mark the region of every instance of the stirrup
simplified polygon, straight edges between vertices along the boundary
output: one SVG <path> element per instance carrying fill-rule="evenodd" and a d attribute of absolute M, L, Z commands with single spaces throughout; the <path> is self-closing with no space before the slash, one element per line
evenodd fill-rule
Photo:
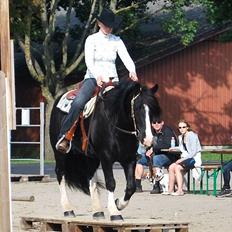
<path fill-rule="evenodd" d="M 56 146 L 55 146 L 57 151 L 59 151 L 59 145 L 65 138 L 66 140 L 65 135 L 63 135 L 58 141 L 56 144 Z M 69 143 L 69 147 L 65 153 L 66 154 L 70 152 L 72 144 L 72 142 L 70 139 Z"/>

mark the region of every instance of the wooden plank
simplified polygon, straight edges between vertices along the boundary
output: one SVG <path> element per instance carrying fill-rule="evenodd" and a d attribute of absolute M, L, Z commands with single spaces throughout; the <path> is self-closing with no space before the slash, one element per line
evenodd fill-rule
<path fill-rule="evenodd" d="M 31 196 L 12 196 L 12 201 L 27 201 L 31 202 L 35 200 L 35 198 L 32 194 Z"/>
<path fill-rule="evenodd" d="M 0 25 L 0 45 L 1 57 L 0 55 L 1 61 L 1 69 L 5 74 L 7 78 L 10 74 L 11 69 L 10 64 L 11 66 L 10 59 L 11 55 L 10 54 L 10 37 L 9 18 L 9 1 L 7 0 L 1 0 L 0 3 L 0 18 L 1 16 Z"/>
<path fill-rule="evenodd" d="M 15 114 L 14 116 L 15 110 L 15 101 L 14 74 L 13 65 L 14 61 L 13 52 L 13 40 L 11 43 L 10 38 L 10 34 L 9 13 L 9 0 L 1 0 L 0 3 L 0 19 L 1 17 L 0 24 L 0 53 L 1 65 L 0 70 L 4 72 L 6 79 L 7 105 L 7 111 L 8 123 L 9 129 L 15 129 L 16 127 Z"/>
<path fill-rule="evenodd" d="M 21 218 L 20 223 L 21 229 L 25 230 L 30 229 L 33 227 L 33 221 L 25 219 L 26 218 Z"/>
<path fill-rule="evenodd" d="M 120 222 L 113 222 L 105 220 L 104 221 L 84 220 L 81 221 L 75 218 L 72 219 L 68 218 L 52 218 L 46 219 L 48 218 L 42 218 L 24 217 L 22 221 L 28 222 L 27 225 L 31 225 L 31 229 L 33 229 L 33 223 L 37 222 L 41 222 L 41 231 L 47 232 L 51 231 L 70 232 L 114 232 L 112 231 L 122 232 L 143 230 L 147 230 L 152 232 L 169 231 L 188 232 L 188 223 L 184 222 L 169 222 L 153 220 L 145 219 L 118 221 Z"/>
<path fill-rule="evenodd" d="M 21 182 L 34 181 L 49 182 L 50 180 L 50 176 L 48 175 L 11 175 L 11 181 L 14 182 Z"/>
<path fill-rule="evenodd" d="M 10 158 L 9 160 L 8 141 L 8 129 L 7 122 L 6 101 L 6 97 L 5 78 L 1 72 L 0 73 L 0 231 L 11 231 L 11 217 L 10 210 L 11 206 L 10 199 L 11 199 L 10 194 L 10 189 L 9 191 L 10 186 L 9 163 Z"/>
<path fill-rule="evenodd" d="M 10 186 L 10 175 L 9 164 L 10 160 L 8 148 L 9 140 L 9 129 L 13 127 L 12 106 L 12 79 L 10 79 L 11 75 L 13 70 L 11 66 L 12 58 L 10 39 L 9 11 L 9 0 L 1 0 L 0 3 L 0 66 L 0 105 L 0 231 L 12 231 L 11 205 Z M 9 79 L 6 79 L 7 76 Z"/>
<path fill-rule="evenodd" d="M 201 167 L 205 170 L 209 170 L 221 168 L 221 165 L 205 165 L 207 166 L 203 166 Z"/>

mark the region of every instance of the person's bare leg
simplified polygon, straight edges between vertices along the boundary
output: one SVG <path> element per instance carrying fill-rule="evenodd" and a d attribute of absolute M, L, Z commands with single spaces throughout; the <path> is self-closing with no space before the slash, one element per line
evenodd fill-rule
<path fill-rule="evenodd" d="M 135 178 L 137 179 L 141 179 L 144 171 L 143 165 L 139 164 L 136 164 L 135 174 Z"/>
<path fill-rule="evenodd" d="M 170 193 L 174 192 L 174 188 L 176 179 L 175 174 L 175 168 L 176 164 L 174 163 L 170 165 L 169 168 L 169 183 L 168 192 Z"/>
<path fill-rule="evenodd" d="M 179 193 L 183 193 L 183 176 L 184 170 L 182 166 L 180 165 L 176 165 L 175 170 L 176 175 L 177 187 L 178 187 L 177 192 Z"/>

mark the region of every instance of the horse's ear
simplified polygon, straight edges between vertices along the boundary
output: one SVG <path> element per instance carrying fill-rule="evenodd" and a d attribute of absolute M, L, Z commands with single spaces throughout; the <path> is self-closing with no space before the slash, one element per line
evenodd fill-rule
<path fill-rule="evenodd" d="M 156 84 L 150 89 L 153 94 L 155 94 L 158 90 L 159 87 L 158 84 Z"/>

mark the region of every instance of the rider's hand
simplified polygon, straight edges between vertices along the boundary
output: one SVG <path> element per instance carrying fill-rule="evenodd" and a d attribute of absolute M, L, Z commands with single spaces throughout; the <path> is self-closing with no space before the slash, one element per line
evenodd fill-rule
<path fill-rule="evenodd" d="M 153 148 L 150 148 L 148 151 L 147 149 L 146 156 L 151 157 L 151 156 L 153 153 Z"/>
<path fill-rule="evenodd" d="M 134 72 L 130 72 L 129 74 L 129 78 L 133 80 L 134 81 L 138 81 L 138 78 L 136 73 Z"/>
<path fill-rule="evenodd" d="M 182 162 L 183 162 L 184 159 L 182 158 L 180 159 L 179 159 L 174 163 L 179 164 Z"/>
<path fill-rule="evenodd" d="M 97 85 L 100 87 L 102 87 L 103 83 L 103 79 L 102 76 L 98 76 L 96 82 L 97 80 Z"/>

